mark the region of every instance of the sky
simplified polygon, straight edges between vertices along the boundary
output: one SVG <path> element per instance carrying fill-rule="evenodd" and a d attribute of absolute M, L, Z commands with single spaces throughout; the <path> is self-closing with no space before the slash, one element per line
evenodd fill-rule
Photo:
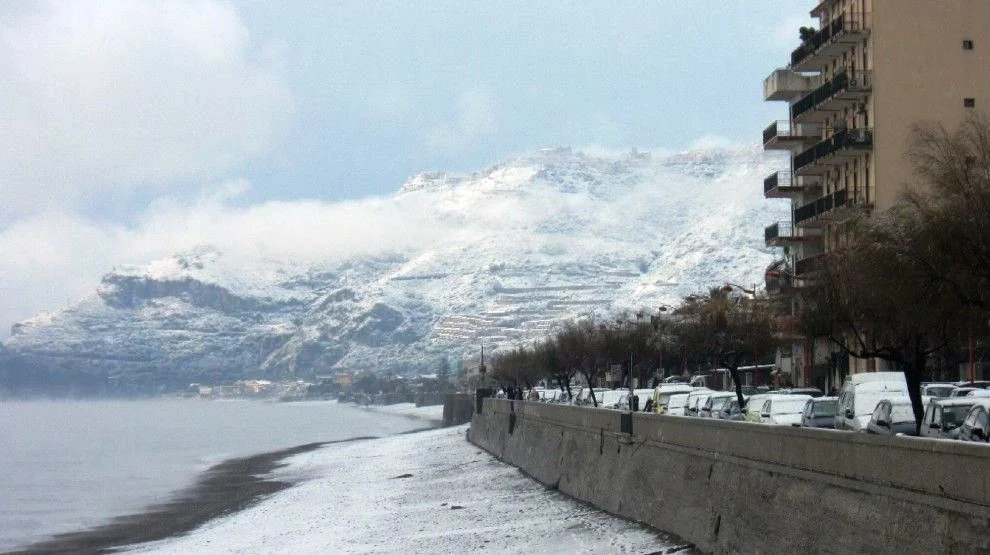
<path fill-rule="evenodd" d="M 762 79 L 786 63 L 814 2 L 806 0 L 703 0 L 403 1 L 115 0 L 43 1 L 3 0 L 0 9 L 0 249 L 0 338 L 6 337 L 10 324 L 45 310 L 56 310 L 93 291 L 100 276 L 121 264 L 141 264 L 206 242 L 256 248 L 240 238 L 239 226 L 257 225 L 257 213 L 266 214 L 271 243 L 298 241 L 296 234 L 279 238 L 279 222 L 319 213 L 312 240 L 328 240 L 398 189 L 410 177 L 422 171 L 472 172 L 535 149 L 563 146 L 617 150 L 679 150 L 704 145 L 755 145 L 765 125 L 787 116 L 783 104 L 762 102 Z M 229 221 L 222 231 L 211 223 Z"/>

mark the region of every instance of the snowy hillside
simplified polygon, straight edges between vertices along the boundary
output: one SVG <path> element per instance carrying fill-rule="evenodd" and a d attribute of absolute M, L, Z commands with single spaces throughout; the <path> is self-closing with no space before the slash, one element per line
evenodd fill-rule
<path fill-rule="evenodd" d="M 354 251 L 315 262 L 230 252 L 208 245 L 139 267 L 119 268 L 105 276 L 92 295 L 74 306 L 17 324 L 3 347 L 0 369 L 7 387 L 18 391 L 36 382 L 59 382 L 69 389 L 128 391 L 178 387 L 193 381 L 213 383 L 246 377 L 312 377 L 338 368 L 407 371 L 434 368 L 440 355 L 456 360 L 481 348 L 497 350 L 544 337 L 561 321 L 587 314 L 605 315 L 678 302 L 681 297 L 727 281 L 757 285 L 773 255 L 763 244 L 763 227 L 787 216 L 787 205 L 762 199 L 762 178 L 776 166 L 758 150 L 703 150 L 664 155 L 633 152 L 622 156 L 598 156 L 557 148 L 512 160 L 472 175 L 423 174 L 413 177 L 392 197 L 364 201 L 358 232 L 371 246 L 384 235 L 404 237 L 401 246 Z"/>

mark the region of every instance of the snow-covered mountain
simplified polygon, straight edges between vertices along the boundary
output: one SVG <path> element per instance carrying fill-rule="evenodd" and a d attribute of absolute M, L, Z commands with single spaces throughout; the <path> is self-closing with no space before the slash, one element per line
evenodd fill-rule
<path fill-rule="evenodd" d="M 45 383 L 72 391 L 123 391 L 181 387 L 190 382 L 220 383 L 247 377 L 308 377 L 342 369 L 402 372 L 435 369 L 441 355 L 456 361 L 481 349 L 496 350 L 546 337 L 562 321 L 588 314 L 603 316 L 678 302 L 682 297 L 727 282 L 758 284 L 773 254 L 764 245 L 762 228 L 787 216 L 787 204 L 763 200 L 761 181 L 779 162 L 756 150 L 700 150 L 669 154 L 594 155 L 565 149 L 540 151 L 470 175 L 423 173 L 412 178 L 394 195 L 370 202 L 356 232 L 371 244 L 384 232 L 406 238 L 400 247 L 357 250 L 315 262 L 229 252 L 207 245 L 138 267 L 119 268 L 104 277 L 91 296 L 70 307 L 16 324 L 0 352 L 0 387 L 20 391 Z"/>

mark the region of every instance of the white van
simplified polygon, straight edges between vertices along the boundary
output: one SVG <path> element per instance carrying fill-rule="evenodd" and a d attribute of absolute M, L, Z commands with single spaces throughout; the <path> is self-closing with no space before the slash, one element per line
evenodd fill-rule
<path fill-rule="evenodd" d="M 654 411 L 661 414 L 665 412 L 670 396 L 675 393 L 689 393 L 695 389 L 697 389 L 685 383 L 672 383 L 668 384 L 662 384 L 656 387 L 653 392 L 653 407 Z"/>
<path fill-rule="evenodd" d="M 664 414 L 675 416 L 685 416 L 685 405 L 688 399 L 689 392 L 676 392 L 671 394 L 667 399 L 667 403 L 664 410 Z"/>
<path fill-rule="evenodd" d="M 835 420 L 835 430 L 864 431 L 877 404 L 884 399 L 908 398 L 907 387 L 903 372 L 869 372 L 847 376 L 839 396 Z"/>

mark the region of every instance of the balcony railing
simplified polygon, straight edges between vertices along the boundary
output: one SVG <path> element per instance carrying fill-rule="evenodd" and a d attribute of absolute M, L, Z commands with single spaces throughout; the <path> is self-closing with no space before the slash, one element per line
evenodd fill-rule
<path fill-rule="evenodd" d="M 812 57 L 822 49 L 845 35 L 854 34 L 864 31 L 868 28 L 868 14 L 844 14 L 837 17 L 823 27 L 810 38 L 792 52 L 791 57 L 791 68 L 797 71 L 805 71 L 809 68 L 802 67 L 805 62 L 810 62 Z"/>
<path fill-rule="evenodd" d="M 816 272 L 820 269 L 825 259 L 823 254 L 818 254 L 795 261 L 794 277 L 804 278 L 808 277 L 808 275 Z"/>
<path fill-rule="evenodd" d="M 834 78 L 803 97 L 791 106 L 791 120 L 796 120 L 808 112 L 836 96 L 845 93 L 859 93 L 869 91 L 872 85 L 872 72 L 868 70 L 851 71 L 847 70 L 837 74 Z"/>
<path fill-rule="evenodd" d="M 873 142 L 873 133 L 871 128 L 859 128 L 850 130 L 846 129 L 837 132 L 828 138 L 818 143 L 812 147 L 796 155 L 793 160 L 793 171 L 796 172 L 826 157 L 838 152 L 848 150 L 863 150 L 872 148 Z"/>
<path fill-rule="evenodd" d="M 847 191 L 843 189 L 817 199 L 799 207 L 794 210 L 794 224 L 797 225 L 807 220 L 820 216 L 837 208 L 845 206 L 847 198 Z"/>
<path fill-rule="evenodd" d="M 775 189 L 792 187 L 794 182 L 792 172 L 788 171 L 778 171 L 765 178 L 764 183 L 764 189 L 765 195 L 769 194 L 775 190 Z"/>
<path fill-rule="evenodd" d="M 783 239 L 790 239 L 794 238 L 794 230 L 791 222 L 777 222 L 765 228 L 765 241 L 767 244 L 771 244 Z"/>
<path fill-rule="evenodd" d="M 770 148 L 783 143 L 791 143 L 810 142 L 821 138 L 821 126 L 817 124 L 793 125 L 787 120 L 778 120 L 769 125 L 763 132 L 763 138 L 764 146 Z"/>
<path fill-rule="evenodd" d="M 820 188 L 821 184 L 821 180 L 819 176 L 805 176 L 797 177 L 790 171 L 777 171 L 770 175 L 764 179 L 764 194 L 766 198 L 788 198 L 798 193 L 804 192 L 806 193 L 813 188 Z"/>

